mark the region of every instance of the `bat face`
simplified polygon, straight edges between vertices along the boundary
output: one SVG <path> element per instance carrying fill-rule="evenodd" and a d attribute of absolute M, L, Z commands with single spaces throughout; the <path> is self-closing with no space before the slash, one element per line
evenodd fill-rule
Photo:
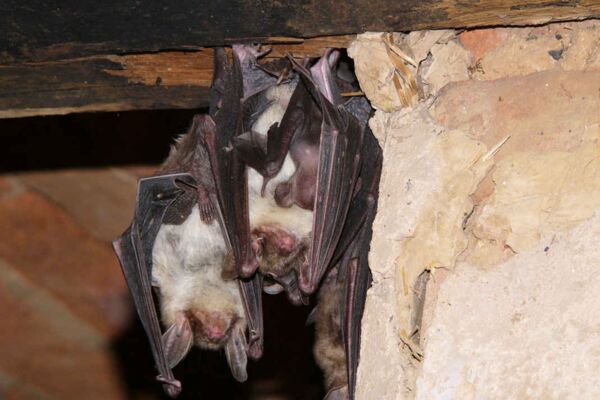
<path fill-rule="evenodd" d="M 292 200 L 282 208 L 280 194 L 283 188 L 289 188 L 287 194 L 291 198 L 298 192 L 294 182 L 304 181 L 298 178 L 300 165 L 291 154 L 287 154 L 278 173 L 269 179 L 265 187 L 263 176 L 253 168 L 248 168 L 249 212 L 254 246 L 259 265 L 259 270 L 265 277 L 264 291 L 269 294 L 275 294 L 285 290 L 289 300 L 297 306 L 307 301 L 297 287 L 297 271 L 300 263 L 306 254 L 308 240 L 311 234 L 313 218 L 312 203 L 307 207 L 302 207 Z M 297 83 L 276 85 L 266 91 L 266 96 L 270 104 L 252 126 L 252 131 L 266 139 L 270 127 L 277 123 L 281 123 Z M 304 155 L 305 160 L 310 155 L 307 151 Z"/>

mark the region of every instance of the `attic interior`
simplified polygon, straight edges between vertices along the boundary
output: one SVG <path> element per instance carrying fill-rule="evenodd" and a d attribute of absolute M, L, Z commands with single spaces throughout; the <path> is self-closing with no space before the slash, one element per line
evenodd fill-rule
<path fill-rule="evenodd" d="M 204 5 L 130 4 L 98 11 L 86 0 L 57 9 L 39 1 L 7 2 L 8 12 L 0 15 L 0 77 L 0 134 L 3 142 L 0 163 L 0 313 L 4 316 L 0 336 L 0 398 L 12 399 L 119 399 L 164 399 L 146 336 L 136 315 L 119 264 L 110 244 L 131 222 L 138 178 L 151 176 L 165 158 L 174 139 L 188 129 L 195 114 L 207 112 L 213 68 L 213 47 L 251 41 L 271 46 L 266 61 L 292 54 L 296 59 L 320 57 L 327 48 L 338 48 L 352 60 L 361 91 L 376 111 L 369 123 L 383 150 L 383 168 L 369 261 L 374 278 L 365 305 L 355 399 L 428 399 L 443 392 L 450 398 L 597 398 L 600 394 L 590 374 L 600 368 L 598 330 L 600 305 L 593 294 L 600 288 L 594 269 L 600 260 L 594 241 L 600 227 L 600 6 L 596 1 L 534 2 L 503 1 L 451 3 L 435 0 L 419 5 L 404 1 L 355 2 L 352 9 L 328 0 L 302 7 L 274 2 L 208 2 Z M 265 345 L 262 359 L 248 362 L 248 380 L 242 384 L 233 380 L 223 352 L 193 350 L 173 371 L 185 388 L 179 398 L 270 399 L 321 399 L 326 393 L 322 372 L 313 358 L 314 332 L 305 325 L 312 307 L 294 307 L 281 295 L 264 295 Z"/>

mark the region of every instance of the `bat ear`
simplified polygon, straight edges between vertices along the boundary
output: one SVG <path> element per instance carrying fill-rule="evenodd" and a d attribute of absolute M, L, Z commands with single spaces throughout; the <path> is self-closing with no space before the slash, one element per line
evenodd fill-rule
<path fill-rule="evenodd" d="M 231 337 L 228 340 L 225 346 L 225 353 L 229 367 L 234 378 L 239 382 L 243 382 L 247 380 L 247 344 L 244 332 L 239 326 L 234 327 Z"/>
<path fill-rule="evenodd" d="M 348 390 L 347 391 L 347 386 L 341 386 L 343 387 L 339 387 L 331 389 L 326 395 L 324 399 L 325 400 L 345 400 L 349 399 Z"/>
<path fill-rule="evenodd" d="M 162 336 L 162 344 L 164 349 L 167 362 L 171 369 L 177 365 L 187 354 L 191 348 L 193 343 L 193 332 L 188 318 L 183 313 L 179 313 L 175 322 Z"/>

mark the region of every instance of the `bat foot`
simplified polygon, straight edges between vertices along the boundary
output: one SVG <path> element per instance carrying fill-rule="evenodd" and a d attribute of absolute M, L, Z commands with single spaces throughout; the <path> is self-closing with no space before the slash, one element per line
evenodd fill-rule
<path fill-rule="evenodd" d="M 165 392 L 168 396 L 172 398 L 176 398 L 181 392 L 182 388 L 181 384 L 178 380 L 165 378 L 161 375 L 156 377 L 156 380 L 163 383 L 163 388 Z"/>

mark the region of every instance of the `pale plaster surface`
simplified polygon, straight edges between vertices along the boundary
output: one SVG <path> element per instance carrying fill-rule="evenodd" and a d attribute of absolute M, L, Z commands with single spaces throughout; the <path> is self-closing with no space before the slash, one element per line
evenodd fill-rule
<path fill-rule="evenodd" d="M 451 31 L 419 32 L 392 35 L 393 41 L 418 67 L 407 65 L 419 83 L 419 102 L 408 108 L 392 100 L 390 75 L 398 74 L 397 62 L 380 63 L 379 74 L 369 74 L 369 52 L 378 48 L 378 60 L 386 55 L 385 46 L 376 43 L 377 34 L 370 34 L 352 54 L 364 74 L 356 73 L 378 111 L 369 123 L 384 149 L 384 160 L 379 204 L 370 256 L 374 281 L 368 295 L 364 319 L 357 392 L 357 399 L 600 399 L 600 385 L 595 377 L 600 366 L 600 282 L 594 275 L 600 266 L 600 145 L 600 20 L 578 23 L 553 24 L 539 28 L 488 29 L 457 34 Z M 415 299 L 416 280 L 425 270 L 429 272 L 423 316 Z M 384 87 L 385 97 L 377 96 L 378 87 Z"/>
<path fill-rule="evenodd" d="M 485 271 L 467 263 L 459 263 L 440 288 L 432 322 L 425 337 L 426 351 L 421 373 L 417 380 L 416 398 L 421 400 L 438 399 L 600 399 L 598 375 L 600 368 L 600 261 L 600 212 L 569 231 L 546 235 L 535 248 L 518 254 L 491 270 Z"/>

